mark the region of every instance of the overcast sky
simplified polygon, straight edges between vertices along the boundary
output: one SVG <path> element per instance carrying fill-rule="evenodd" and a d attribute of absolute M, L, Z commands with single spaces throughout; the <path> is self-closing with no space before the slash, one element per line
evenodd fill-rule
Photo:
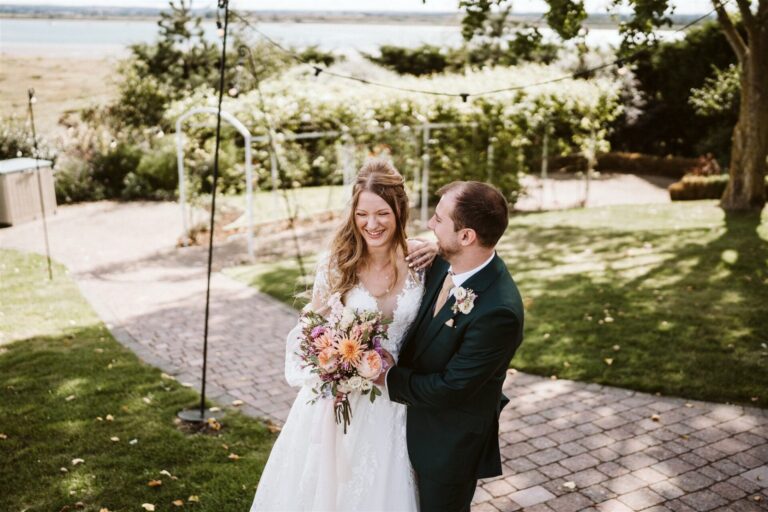
<path fill-rule="evenodd" d="M 441 12 L 457 10 L 458 0 L 427 0 L 425 4 L 420 0 L 353 0 L 231 0 L 231 7 L 252 10 L 312 10 L 335 11 L 343 10 L 352 11 L 390 11 Z M 5 5 L 39 5 L 76 6 L 122 6 L 163 7 L 167 6 L 167 0 L 13 0 L 1 3 Z M 710 0 L 673 0 L 678 14 L 691 14 L 709 12 L 712 8 Z M 514 10 L 518 12 L 542 12 L 547 4 L 541 0 L 513 0 Z M 604 12 L 609 0 L 585 0 L 589 12 Z M 193 0 L 193 7 L 214 7 L 216 0 Z"/>

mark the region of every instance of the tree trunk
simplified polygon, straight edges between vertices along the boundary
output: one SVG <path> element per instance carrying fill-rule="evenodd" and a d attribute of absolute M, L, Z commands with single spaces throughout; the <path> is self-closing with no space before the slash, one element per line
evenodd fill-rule
<path fill-rule="evenodd" d="M 768 24 L 763 22 L 757 31 L 757 37 L 749 41 L 749 48 L 741 64 L 741 93 L 739 118 L 733 132 L 728 185 L 721 200 L 721 207 L 727 211 L 761 211 L 766 203 L 766 191 L 765 178 L 768 165 Z"/>

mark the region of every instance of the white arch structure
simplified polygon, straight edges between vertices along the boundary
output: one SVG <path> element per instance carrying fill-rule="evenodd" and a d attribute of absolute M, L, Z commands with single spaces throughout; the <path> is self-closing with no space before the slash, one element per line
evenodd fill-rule
<path fill-rule="evenodd" d="M 247 222 L 247 246 L 249 257 L 254 258 L 253 225 L 253 186 L 252 163 L 252 134 L 240 121 L 231 114 L 222 110 L 221 117 L 237 129 L 244 138 L 245 158 L 246 188 Z M 185 175 L 182 123 L 191 116 L 198 114 L 218 114 L 218 109 L 211 107 L 197 107 L 186 112 L 179 117 L 176 122 L 177 163 L 179 179 L 179 199 L 182 212 L 183 240 L 186 244 L 189 230 L 186 208 L 187 204 L 186 198 Z"/>

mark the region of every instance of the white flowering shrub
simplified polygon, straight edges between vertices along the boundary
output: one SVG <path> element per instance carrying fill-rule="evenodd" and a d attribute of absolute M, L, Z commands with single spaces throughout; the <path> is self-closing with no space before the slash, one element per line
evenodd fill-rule
<path fill-rule="evenodd" d="M 491 182 L 502 189 L 510 201 L 514 201 L 519 190 L 518 176 L 538 167 L 541 157 L 541 143 L 545 130 L 549 131 L 550 154 L 565 154 L 607 148 L 608 125 L 620 112 L 619 83 L 606 77 L 589 80 L 566 80 L 522 90 L 475 96 L 477 92 L 513 87 L 555 79 L 567 73 L 556 66 L 530 65 L 424 78 L 387 76 L 380 78 L 363 75 L 367 79 L 407 88 L 471 95 L 465 103 L 460 98 L 393 90 L 314 73 L 312 69 L 300 67 L 260 84 L 267 112 L 261 110 L 257 90 L 225 101 L 222 107 L 244 123 L 254 135 L 266 135 L 268 118 L 277 133 L 320 131 L 338 131 L 339 137 L 288 142 L 278 137 L 281 168 L 281 185 L 287 187 L 340 183 L 341 175 L 337 146 L 346 137 L 356 145 L 359 164 L 366 155 L 386 147 L 395 164 L 409 181 L 417 177 L 424 164 L 424 152 L 429 154 L 431 194 L 444 184 L 457 179 L 473 179 Z M 194 106 L 216 106 L 216 92 L 209 89 L 199 89 L 194 94 L 173 104 L 166 113 L 169 123 Z M 267 185 L 270 165 L 268 146 L 255 145 L 254 162 L 262 184 Z M 426 123 L 452 123 L 460 126 L 431 129 L 425 148 L 422 126 Z M 209 137 L 211 128 L 199 128 L 191 132 L 193 137 Z"/>

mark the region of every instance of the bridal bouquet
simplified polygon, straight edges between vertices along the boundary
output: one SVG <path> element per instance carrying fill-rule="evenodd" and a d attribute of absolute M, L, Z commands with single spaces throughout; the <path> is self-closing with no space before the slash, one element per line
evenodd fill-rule
<path fill-rule="evenodd" d="M 313 311 L 303 312 L 301 319 L 302 330 L 298 355 L 306 367 L 319 376 L 321 382 L 312 389 L 318 396 L 311 401 L 312 404 L 320 398 L 335 398 L 334 407 L 337 424 L 343 424 L 345 435 L 352 416 L 349 395 L 358 392 L 364 395 L 369 395 L 372 403 L 382 392 L 372 383 L 385 369 L 385 362 L 381 356 L 382 343 L 387 337 L 387 325 L 383 320 L 381 313 L 373 311 L 359 311 L 346 307 L 342 304 L 339 294 L 333 294 L 329 300 L 330 312 L 327 318 Z"/>

